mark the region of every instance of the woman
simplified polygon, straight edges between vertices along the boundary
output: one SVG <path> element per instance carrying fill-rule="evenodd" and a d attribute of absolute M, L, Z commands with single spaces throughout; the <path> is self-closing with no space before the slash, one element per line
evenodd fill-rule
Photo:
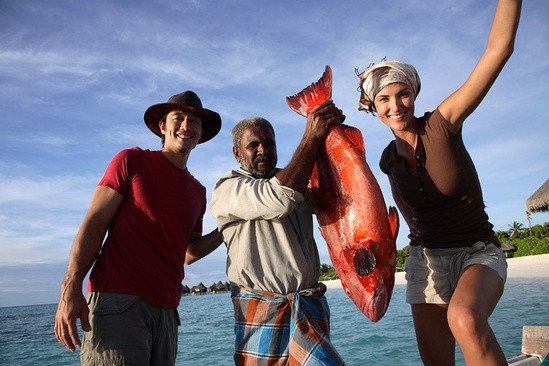
<path fill-rule="evenodd" d="M 414 103 L 420 88 L 420 80 L 413 66 L 397 61 L 384 61 L 371 66 L 359 75 L 361 94 L 359 109 L 377 114 L 378 118 L 392 130 L 395 138 L 385 149 L 380 160 L 380 167 L 388 176 L 395 201 L 410 229 L 411 251 L 406 267 L 407 289 L 407 301 L 411 305 L 419 351 L 425 365 L 453 365 L 455 361 L 455 341 L 461 348 L 467 365 L 507 365 L 505 357 L 487 321 L 502 295 L 507 273 L 507 264 L 484 209 L 482 193 L 474 165 L 464 146 L 461 135 L 463 122 L 478 106 L 494 82 L 513 51 L 515 37 L 520 17 L 521 0 L 499 0 L 485 51 L 466 82 L 440 104 L 436 110 L 419 118 L 414 116 Z"/>

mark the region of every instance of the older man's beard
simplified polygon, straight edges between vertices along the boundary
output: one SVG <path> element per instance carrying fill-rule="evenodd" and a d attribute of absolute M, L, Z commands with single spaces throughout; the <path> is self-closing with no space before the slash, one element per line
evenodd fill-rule
<path fill-rule="evenodd" d="M 269 178 L 273 176 L 276 170 L 276 163 L 277 163 L 276 159 L 272 159 L 271 157 L 265 156 L 259 156 L 254 160 L 252 164 L 250 164 L 245 160 L 242 161 L 242 168 L 247 171 L 251 173 L 255 176 L 262 178 Z M 270 168 L 258 169 L 258 164 L 264 162 L 268 162 L 273 166 L 269 169 Z"/>

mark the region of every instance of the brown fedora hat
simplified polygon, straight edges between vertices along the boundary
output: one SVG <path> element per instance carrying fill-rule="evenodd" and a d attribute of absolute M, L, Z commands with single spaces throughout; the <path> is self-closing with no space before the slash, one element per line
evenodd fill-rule
<path fill-rule="evenodd" d="M 165 103 L 156 104 L 149 107 L 144 114 L 144 119 L 146 124 L 151 131 L 158 136 L 162 137 L 159 125 L 159 121 L 168 113 L 173 110 L 180 110 L 192 112 L 202 117 L 202 136 L 198 142 L 199 144 L 207 141 L 213 138 L 220 131 L 222 122 L 219 114 L 213 111 L 203 108 L 201 101 L 194 91 L 186 91 L 173 96 Z"/>

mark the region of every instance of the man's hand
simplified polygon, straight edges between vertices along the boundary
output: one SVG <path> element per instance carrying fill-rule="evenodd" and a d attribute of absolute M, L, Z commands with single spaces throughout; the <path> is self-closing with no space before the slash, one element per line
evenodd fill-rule
<path fill-rule="evenodd" d="M 342 124 L 345 119 L 345 117 L 340 109 L 336 107 L 332 100 L 328 100 L 317 107 L 307 115 L 307 125 L 304 138 L 309 138 L 318 139 L 322 141 L 327 137 L 332 125 L 338 124 Z"/>
<path fill-rule="evenodd" d="M 81 291 L 70 290 L 63 286 L 61 295 L 56 314 L 54 330 L 57 340 L 72 352 L 81 347 L 81 343 L 78 332 L 76 321 L 79 317 L 83 331 L 90 331 L 91 327 L 89 321 L 89 311 L 87 302 Z"/>

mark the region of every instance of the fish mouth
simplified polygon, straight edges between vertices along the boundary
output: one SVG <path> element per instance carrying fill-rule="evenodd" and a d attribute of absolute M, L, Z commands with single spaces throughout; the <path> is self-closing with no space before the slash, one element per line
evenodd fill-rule
<path fill-rule="evenodd" d="M 344 284 L 343 288 L 346 294 L 350 298 L 366 317 L 373 322 L 377 322 L 382 319 L 388 309 L 391 293 L 385 284 L 379 283 L 375 287 L 365 288 L 361 291 L 356 291 L 354 292 L 350 289 L 354 286 L 349 286 Z"/>
<path fill-rule="evenodd" d="M 364 312 L 364 314 L 367 314 L 368 318 L 374 322 L 379 321 L 385 314 L 387 310 L 389 305 L 390 295 L 386 286 L 383 285 L 375 290 L 375 294 L 366 300 L 365 308 L 364 309 L 368 312 Z"/>

